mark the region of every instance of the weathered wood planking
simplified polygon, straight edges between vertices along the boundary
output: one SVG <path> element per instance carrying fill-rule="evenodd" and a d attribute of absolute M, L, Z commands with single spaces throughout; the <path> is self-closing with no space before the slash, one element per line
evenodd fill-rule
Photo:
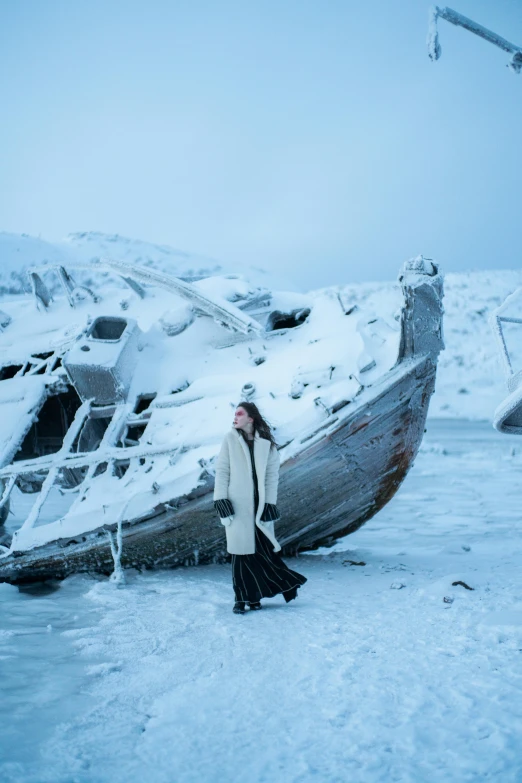
<path fill-rule="evenodd" d="M 366 390 L 367 402 L 362 399 L 356 410 L 337 424 L 334 430 L 281 466 L 278 503 L 282 516 L 277 525 L 277 533 L 286 554 L 332 542 L 340 536 L 354 531 L 388 502 L 404 478 L 415 456 L 421 441 L 428 405 L 435 378 L 435 364 L 428 359 L 398 365 L 376 397 L 370 395 L 371 389 Z M 124 523 L 122 567 L 150 568 L 224 560 L 226 556 L 224 532 L 217 521 L 212 501 L 210 480 L 202 496 L 178 499 L 178 511 L 159 509 L 152 519 Z M 19 555 L 15 553 L 0 564 L 0 580 L 16 583 L 64 577 L 74 572 L 93 571 L 109 574 L 114 567 L 105 527 L 85 535 L 84 540 L 66 539 L 46 546 L 44 551 L 33 550 Z"/>

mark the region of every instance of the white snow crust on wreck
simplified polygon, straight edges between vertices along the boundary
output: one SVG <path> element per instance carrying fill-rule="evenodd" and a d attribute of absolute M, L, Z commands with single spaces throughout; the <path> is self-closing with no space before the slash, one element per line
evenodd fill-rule
<path fill-rule="evenodd" d="M 6 522 L 0 555 L 0 581 L 19 583 L 62 577 L 84 570 L 110 574 L 115 565 L 140 569 L 222 561 L 226 556 L 224 533 L 213 507 L 214 464 L 224 433 L 231 427 L 234 409 L 242 399 L 254 400 L 273 427 L 281 461 L 278 506 L 282 515 L 276 532 L 286 555 L 327 544 L 358 529 L 391 499 L 412 464 L 421 441 L 439 353 L 442 348 L 442 278 L 435 264 L 420 256 L 404 265 L 390 315 L 377 293 L 361 307 L 339 286 L 304 294 L 255 288 L 240 276 L 210 277 L 191 282 L 119 262 L 103 261 L 95 266 L 109 274 L 99 291 L 78 283 L 83 270 L 59 265 L 29 270 L 33 296 L 15 297 L 0 304 L 0 520 Z M 26 508 L 25 517 L 10 536 L 9 503 Z M 48 281 L 54 275 L 62 289 L 60 296 Z"/>
<path fill-rule="evenodd" d="M 507 297 L 504 303 L 492 314 L 491 323 L 498 341 L 503 368 L 506 376 L 508 395 L 494 412 L 493 425 L 501 433 L 522 435 L 522 288 L 518 288 L 514 293 Z"/>

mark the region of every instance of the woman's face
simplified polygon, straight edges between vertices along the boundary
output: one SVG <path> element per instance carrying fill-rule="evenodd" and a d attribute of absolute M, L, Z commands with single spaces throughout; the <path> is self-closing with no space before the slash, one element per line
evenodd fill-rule
<path fill-rule="evenodd" d="M 249 423 L 253 423 L 253 418 L 248 415 L 244 408 L 243 409 L 241 406 L 236 409 L 234 416 L 233 426 L 238 429 L 245 429 L 248 427 Z"/>

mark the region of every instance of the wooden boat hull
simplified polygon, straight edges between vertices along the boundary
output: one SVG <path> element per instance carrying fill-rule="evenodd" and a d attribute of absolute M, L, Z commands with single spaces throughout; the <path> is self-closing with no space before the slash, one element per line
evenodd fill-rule
<path fill-rule="evenodd" d="M 347 406 L 345 415 L 332 422 L 325 434 L 318 435 L 318 440 L 281 466 L 278 503 L 282 515 L 276 529 L 284 554 L 291 555 L 299 551 L 333 543 L 338 537 L 355 531 L 386 504 L 396 492 L 413 462 L 421 442 L 430 398 L 434 387 L 436 364 L 429 358 L 399 363 L 379 385 L 364 390 L 355 404 Z M 213 509 L 211 477 L 206 486 L 177 501 L 177 511 L 159 506 L 151 518 L 126 521 L 123 526 L 122 567 L 140 569 L 225 561 L 227 557 L 224 532 Z M 114 566 L 106 526 L 85 535 L 82 540 L 66 539 L 22 553 L 14 552 L 0 563 L 0 581 L 19 583 L 66 577 L 72 573 L 89 571 L 110 574 Z"/>

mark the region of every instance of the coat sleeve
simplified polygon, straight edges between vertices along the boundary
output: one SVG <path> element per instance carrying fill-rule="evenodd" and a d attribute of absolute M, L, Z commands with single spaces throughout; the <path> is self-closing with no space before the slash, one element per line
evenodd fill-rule
<path fill-rule="evenodd" d="M 260 518 L 261 521 L 276 521 L 280 519 L 280 514 L 276 505 L 275 504 L 265 503 L 264 507 L 263 512 Z"/>
<path fill-rule="evenodd" d="M 276 505 L 277 501 L 277 497 L 279 474 L 280 458 L 277 448 L 273 445 L 271 445 L 266 468 L 265 479 L 265 503 Z"/>
<path fill-rule="evenodd" d="M 229 499 L 220 499 L 214 501 L 214 507 L 221 519 L 221 520 L 226 519 L 234 515 L 234 511 L 232 503 Z"/>
<path fill-rule="evenodd" d="M 228 492 L 230 476 L 230 462 L 229 445 L 227 437 L 225 437 L 222 443 L 220 451 L 217 458 L 215 472 L 215 478 L 214 493 L 213 500 L 228 499 Z"/>

